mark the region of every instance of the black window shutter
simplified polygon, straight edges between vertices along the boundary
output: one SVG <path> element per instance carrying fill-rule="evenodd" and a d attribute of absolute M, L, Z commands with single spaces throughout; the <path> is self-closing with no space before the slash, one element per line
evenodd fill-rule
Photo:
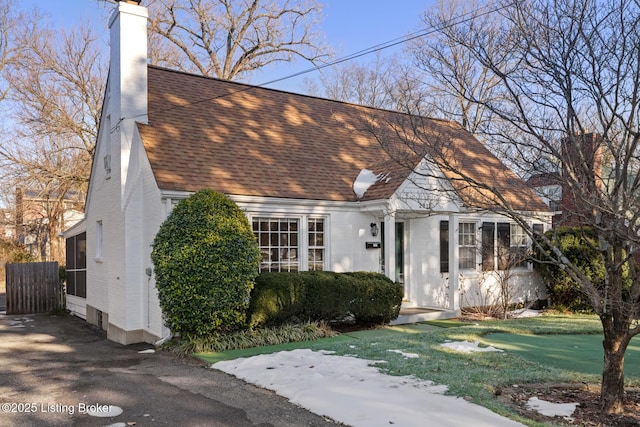
<path fill-rule="evenodd" d="M 440 272 L 445 273 L 449 272 L 449 221 L 440 221 Z"/>

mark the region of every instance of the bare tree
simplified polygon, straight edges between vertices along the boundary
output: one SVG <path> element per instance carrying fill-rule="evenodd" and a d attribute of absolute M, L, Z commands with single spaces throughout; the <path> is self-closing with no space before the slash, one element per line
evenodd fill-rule
<path fill-rule="evenodd" d="M 315 0 L 294 1 L 284 0 L 156 0 L 149 5 L 151 20 L 151 63 L 228 80 L 237 80 L 266 65 L 278 62 L 290 62 L 297 57 L 315 63 L 329 57 L 328 50 L 323 44 L 319 35 L 314 32 L 314 27 L 320 19 L 321 5 Z"/>
<path fill-rule="evenodd" d="M 504 238 L 499 237 L 494 244 L 493 238 L 490 242 L 478 241 L 475 251 L 482 254 L 482 271 L 478 285 L 466 287 L 461 276 L 461 297 L 465 302 L 461 312 L 469 314 L 507 319 L 511 311 L 518 307 L 529 308 L 540 298 L 537 292 L 530 295 L 523 295 L 523 286 L 517 284 L 518 268 L 526 267 L 531 258 L 531 245 L 527 244 L 524 234 L 519 234 L 519 242 L 506 242 Z M 497 260 L 497 266 L 493 265 Z"/>
<path fill-rule="evenodd" d="M 327 68 L 321 71 L 319 82 L 309 79 L 305 79 L 306 91 L 315 96 L 367 106 L 379 108 L 393 108 L 395 103 L 393 95 L 395 82 L 400 68 L 399 61 L 394 58 L 386 58 L 377 53 L 374 60 L 369 63 L 344 62 Z"/>
<path fill-rule="evenodd" d="M 16 18 L 12 11 L 12 4 L 10 0 L 0 0 L 0 102 L 5 98 L 7 90 L 7 84 L 2 79 L 1 75 L 3 70 L 12 59 L 13 48 L 11 37 Z"/>
<path fill-rule="evenodd" d="M 624 355 L 631 339 L 640 333 L 640 271 L 638 267 L 640 244 L 640 132 L 638 125 L 640 102 L 640 6 L 637 1 L 547 0 L 514 0 L 499 4 L 495 13 L 499 14 L 500 26 L 485 26 L 481 17 L 450 26 L 440 33 L 449 43 L 472 60 L 475 68 L 487 71 L 473 78 L 486 79 L 492 90 L 490 99 L 477 96 L 471 91 L 459 92 L 464 101 L 490 113 L 492 131 L 485 136 L 494 144 L 504 146 L 524 171 L 535 172 L 542 165 L 554 164 L 561 172 L 557 178 L 563 189 L 563 213 L 575 222 L 592 228 L 598 237 L 598 249 L 605 269 L 605 284 L 599 286 L 565 256 L 553 236 L 545 236 L 533 229 L 514 201 L 518 198 L 511 188 L 502 188 L 477 177 L 495 174 L 490 164 L 481 169 L 459 162 L 455 153 L 467 148 L 454 138 L 422 131 L 418 120 L 396 125 L 407 136 L 404 148 L 388 152 L 428 154 L 431 167 L 418 171 L 438 179 L 446 178 L 466 204 L 506 215 L 549 247 L 544 261 L 553 263 L 566 271 L 587 296 L 603 327 L 604 361 L 601 392 L 602 409 L 610 414 L 624 411 Z M 388 139 L 378 134 L 382 144 Z"/>
<path fill-rule="evenodd" d="M 22 187 L 36 198 L 45 201 L 40 222 L 51 248 L 51 256 L 62 262 L 64 256 L 58 244 L 66 204 L 71 200 L 82 199 L 89 176 L 106 76 L 103 53 L 98 40 L 87 25 L 81 25 L 70 31 L 57 31 L 47 25 L 45 19 L 35 11 L 30 15 L 25 15 L 14 29 L 13 39 L 20 41 L 17 56 L 3 69 L 3 78 L 8 84 L 7 100 L 12 124 L 0 140 L 0 161 L 4 182 L 13 182 Z"/>
<path fill-rule="evenodd" d="M 475 25 L 492 28 L 499 26 L 500 17 L 495 14 L 487 13 L 494 7 L 486 2 L 459 0 L 452 1 L 439 0 L 437 4 L 422 15 L 422 20 L 426 27 L 433 30 L 428 37 L 413 38 L 407 48 L 416 66 L 423 74 L 425 89 L 430 95 L 425 101 L 432 105 L 430 109 L 439 117 L 457 121 L 467 130 L 474 134 L 482 133 L 491 122 L 491 111 L 482 105 L 492 100 L 498 94 L 494 89 L 499 80 L 492 75 L 487 67 L 475 60 L 474 54 L 455 42 L 461 31 L 472 31 L 474 27 L 464 30 L 459 26 L 451 25 L 472 19 Z M 497 47 L 493 35 L 490 32 L 484 40 L 484 49 L 488 52 L 493 52 Z"/>

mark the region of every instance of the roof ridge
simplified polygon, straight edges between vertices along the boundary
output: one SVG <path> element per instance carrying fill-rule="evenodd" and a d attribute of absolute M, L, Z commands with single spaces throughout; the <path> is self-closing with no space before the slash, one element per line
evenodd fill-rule
<path fill-rule="evenodd" d="M 153 68 L 162 71 L 180 74 L 189 77 L 199 78 L 216 81 L 223 83 L 233 85 L 246 87 L 244 89 L 233 93 L 236 93 L 255 89 L 275 92 L 327 102 L 335 103 L 347 106 L 374 111 L 417 117 L 417 118 L 446 123 L 458 126 L 462 128 L 461 124 L 453 120 L 417 115 L 402 111 L 384 108 L 369 106 L 346 101 L 338 100 L 312 95 L 273 88 L 232 80 L 222 79 L 217 77 L 202 75 L 160 66 L 156 65 L 148 64 L 148 68 Z"/>

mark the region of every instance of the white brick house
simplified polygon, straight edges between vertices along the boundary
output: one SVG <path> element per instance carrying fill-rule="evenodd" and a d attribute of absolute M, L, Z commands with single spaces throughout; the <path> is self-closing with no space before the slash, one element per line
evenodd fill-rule
<path fill-rule="evenodd" d="M 67 298 L 71 311 L 106 329 L 109 339 L 123 343 L 157 340 L 169 333 L 164 327 L 156 293 L 150 256 L 153 237 L 176 202 L 207 186 L 231 196 L 246 212 L 263 254 L 262 270 L 296 271 L 319 269 L 338 271 L 377 271 L 403 283 L 405 294 L 404 308 L 435 308 L 449 317 L 458 314 L 462 301 L 460 291 L 481 284 L 484 271 L 500 268 L 496 247 L 505 244 L 519 251 L 527 239 L 507 219 L 476 203 L 453 184 L 442 194 L 427 189 L 444 185 L 427 163 L 415 158 L 409 167 L 390 158 L 389 153 L 363 125 L 364 117 L 376 117 L 387 123 L 407 118 L 402 114 L 187 74 L 147 65 L 147 8 L 120 1 L 110 20 L 111 40 L 111 61 L 83 222 L 67 232 L 66 237 L 75 240 L 80 251 L 86 238 L 86 296 Z M 422 119 L 435 134 L 446 135 L 467 168 L 476 168 L 478 179 L 492 180 L 517 209 L 531 213 L 531 221 L 548 228 L 551 213 L 541 200 L 474 138 L 453 122 Z M 522 286 L 517 299 L 534 299 L 543 295 L 535 273 L 524 263 L 513 278 Z M 483 250 L 476 250 L 482 240 Z"/>

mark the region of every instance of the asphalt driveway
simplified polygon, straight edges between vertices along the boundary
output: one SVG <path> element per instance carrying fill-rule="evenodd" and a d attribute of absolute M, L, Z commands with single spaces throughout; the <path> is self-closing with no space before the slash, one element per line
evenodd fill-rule
<path fill-rule="evenodd" d="M 163 426 L 333 426 L 340 425 L 296 406 L 271 392 L 246 383 L 222 372 L 208 368 L 208 364 L 189 359 L 180 359 L 166 352 L 151 352 L 152 346 L 145 344 L 123 346 L 106 340 L 103 333 L 85 322 L 72 316 L 32 315 L 0 315 L 0 426 Z"/>

